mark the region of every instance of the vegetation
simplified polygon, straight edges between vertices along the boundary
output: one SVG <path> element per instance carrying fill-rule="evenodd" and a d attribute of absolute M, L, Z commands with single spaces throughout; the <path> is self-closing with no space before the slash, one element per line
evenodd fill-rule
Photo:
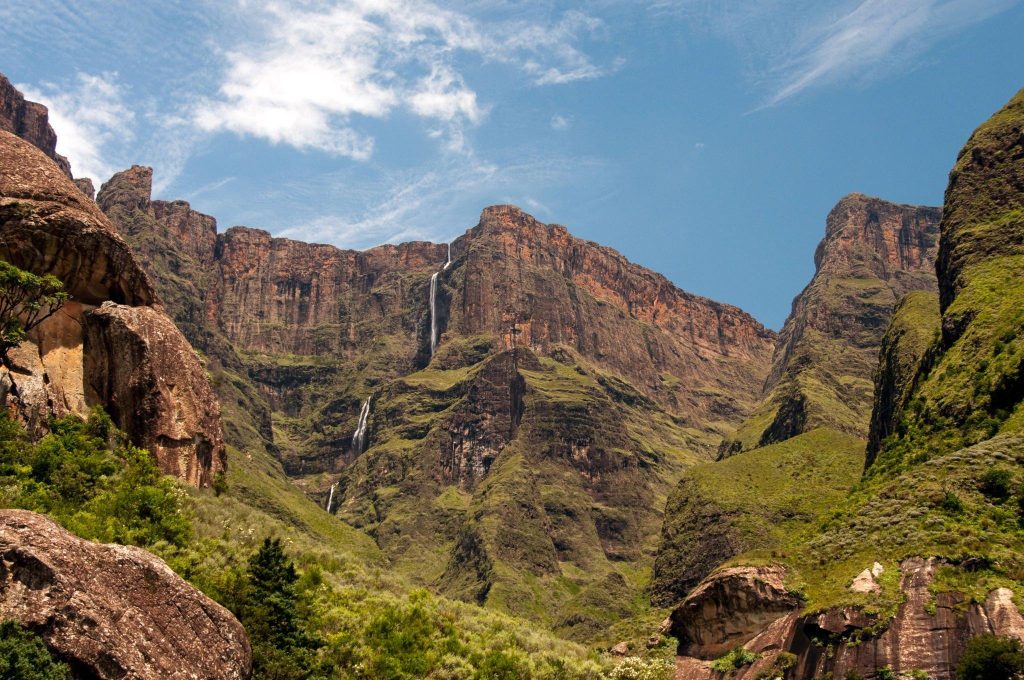
<path fill-rule="evenodd" d="M 1002 637 L 990 634 L 983 634 L 970 639 L 957 667 L 957 680 L 1011 680 L 1021 677 L 1024 672 L 1024 649 L 1016 638 Z"/>
<path fill-rule="evenodd" d="M 261 453 L 248 458 L 231 449 L 230 470 L 221 493 L 183 489 L 174 479 L 160 475 L 147 452 L 127 445 L 103 412 L 96 409 L 84 423 L 73 416 L 51 422 L 52 433 L 32 444 L 18 424 L 0 415 L 0 483 L 3 505 L 45 512 L 84 538 L 142 545 L 164 558 L 177 572 L 233 611 L 244 625 L 252 642 L 256 679 L 377 678 L 604 678 L 613 667 L 595 654 L 518 619 L 414 589 L 389 571 L 371 540 L 314 506 L 285 476 L 277 463 Z"/>
<path fill-rule="evenodd" d="M 721 673 L 730 673 L 735 670 L 751 665 L 758 660 L 759 655 L 742 647 L 737 647 L 711 663 L 712 670 Z"/>
<path fill-rule="evenodd" d="M 66 680 L 70 670 L 66 664 L 54 660 L 41 638 L 12 621 L 2 621 L 0 625 L 0 680 Z"/>
<path fill-rule="evenodd" d="M 39 276 L 25 271 L 5 261 L 0 260 L 0 361 L 6 363 L 8 351 L 24 340 L 28 333 L 60 309 L 68 298 L 59 279 L 51 275 Z"/>

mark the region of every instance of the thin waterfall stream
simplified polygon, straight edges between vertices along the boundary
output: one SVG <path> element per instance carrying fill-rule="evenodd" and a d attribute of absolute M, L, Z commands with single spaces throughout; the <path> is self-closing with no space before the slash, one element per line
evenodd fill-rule
<path fill-rule="evenodd" d="M 449 242 L 447 253 L 447 259 L 441 270 L 434 273 L 430 280 L 430 295 L 431 335 L 430 339 L 431 355 L 435 353 L 438 342 L 439 334 L 437 308 L 437 300 L 438 282 L 439 274 L 448 269 L 451 263 L 451 245 Z"/>
<path fill-rule="evenodd" d="M 352 450 L 353 456 L 358 456 L 364 451 L 367 443 L 368 417 L 370 412 L 371 404 L 371 398 L 367 398 L 362 406 L 358 420 L 357 427 L 352 438 Z"/>

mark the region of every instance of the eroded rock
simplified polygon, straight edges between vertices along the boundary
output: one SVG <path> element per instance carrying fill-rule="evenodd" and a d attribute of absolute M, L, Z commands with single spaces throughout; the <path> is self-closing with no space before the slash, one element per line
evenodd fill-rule
<path fill-rule="evenodd" d="M 116 545 L 101 545 L 79 539 L 45 516 L 23 510 L 0 510 L 0 617 L 12 619 L 40 635 L 52 652 L 71 666 L 74 677 L 119 680 L 214 679 L 233 680 L 250 677 L 251 653 L 243 628 L 231 614 L 173 573 L 160 559 L 139 548 Z"/>

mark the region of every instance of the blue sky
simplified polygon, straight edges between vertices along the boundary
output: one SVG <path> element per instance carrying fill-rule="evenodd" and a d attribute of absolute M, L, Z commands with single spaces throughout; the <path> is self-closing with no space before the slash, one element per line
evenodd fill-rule
<path fill-rule="evenodd" d="M 940 205 L 948 171 L 970 131 L 1024 86 L 1024 0 L 594 0 L 571 3 L 552 0 L 337 0 L 105 2 L 40 0 L 0 5 L 0 71 L 51 110 L 60 145 L 76 172 L 101 181 L 133 163 L 154 165 L 157 196 L 184 199 L 217 218 L 221 229 L 240 223 L 277 234 L 357 248 L 410 239 L 450 240 L 474 224 L 485 205 L 510 202 L 663 273 L 684 289 L 741 306 L 776 329 L 813 270 L 812 255 L 829 209 L 843 195 L 856 190 L 900 202 Z"/>

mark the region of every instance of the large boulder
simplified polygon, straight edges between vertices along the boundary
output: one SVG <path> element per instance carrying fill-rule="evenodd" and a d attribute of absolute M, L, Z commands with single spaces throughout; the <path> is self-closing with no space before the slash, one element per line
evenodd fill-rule
<path fill-rule="evenodd" d="M 14 620 L 40 635 L 53 654 L 71 666 L 73 677 L 123 680 L 170 679 L 243 679 L 251 677 L 251 651 L 242 626 L 229 612 L 178 577 L 160 559 L 137 547 L 96 544 L 76 537 L 45 516 L 22 510 L 1 510 L 0 515 L 0 618 Z"/>
<path fill-rule="evenodd" d="M 219 404 L 197 355 L 174 324 L 162 311 L 146 306 L 134 307 L 106 302 L 85 314 L 84 373 L 89 398 L 105 405 L 112 417 L 135 441 L 157 453 L 157 461 L 164 473 L 176 476 L 195 486 L 207 486 L 212 480 L 209 475 L 224 468 L 224 444 L 220 421 Z"/>

